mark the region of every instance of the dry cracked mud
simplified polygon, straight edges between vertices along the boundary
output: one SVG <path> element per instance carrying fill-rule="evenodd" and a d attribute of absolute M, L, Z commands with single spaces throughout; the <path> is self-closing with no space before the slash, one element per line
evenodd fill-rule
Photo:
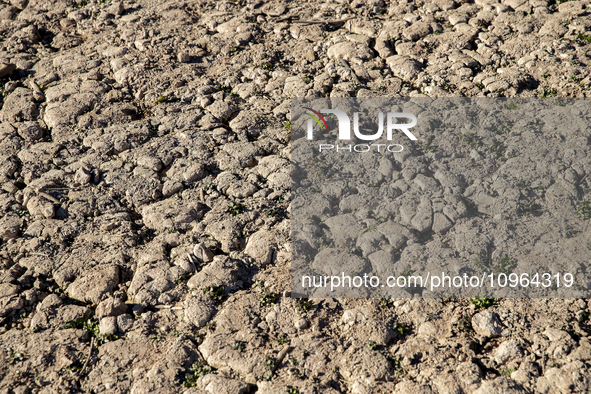
<path fill-rule="evenodd" d="M 291 97 L 385 97 L 436 99 L 437 97 L 586 97 L 589 95 L 591 61 L 591 1 L 497 0 L 212 1 L 4 0 L 0 5 L 0 393 L 588 393 L 591 389 L 590 303 L 586 298 L 394 298 L 395 299 L 291 298 Z M 416 249 L 439 232 L 479 228 L 479 213 L 460 213 L 464 199 L 479 199 L 484 211 L 495 196 L 486 193 L 522 193 L 528 203 L 548 206 L 552 198 L 570 202 L 573 214 L 560 223 L 564 235 L 558 249 L 566 254 L 589 246 L 589 140 L 573 136 L 561 128 L 539 131 L 555 143 L 566 139 L 574 145 L 545 170 L 542 191 L 533 167 L 525 168 L 524 183 L 498 186 L 482 175 L 487 166 L 498 166 L 495 147 L 485 139 L 531 148 L 539 136 L 507 133 L 471 136 L 475 146 L 447 152 L 445 142 L 420 139 L 431 162 L 443 161 L 450 154 L 469 155 L 466 163 L 477 163 L 467 172 L 470 183 L 452 188 L 451 201 L 442 202 L 442 216 L 429 226 L 416 219 L 409 237 L 417 231 Z M 429 168 L 395 168 L 411 191 L 436 185 Z M 457 230 L 443 219 L 458 212 Z M 474 250 L 456 250 L 473 259 Z M 448 168 L 453 178 L 463 167 Z"/>

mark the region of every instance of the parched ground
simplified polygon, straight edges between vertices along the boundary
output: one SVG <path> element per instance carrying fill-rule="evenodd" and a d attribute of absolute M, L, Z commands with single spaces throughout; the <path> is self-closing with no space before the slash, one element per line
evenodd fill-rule
<path fill-rule="evenodd" d="M 590 305 L 586 299 L 395 299 L 294 299 L 290 297 L 290 97 L 398 96 L 403 97 L 475 96 L 587 97 L 590 80 L 591 20 L 588 1 L 551 2 L 542 0 L 411 1 L 356 0 L 352 2 L 256 1 L 93 1 L 13 0 L 0 4 L 0 122 L 0 259 L 0 394 L 8 393 L 393 393 L 401 394 L 588 393 L 591 388 L 591 344 L 588 339 Z M 589 163 L 576 155 L 549 174 L 560 174 L 572 201 L 581 201 L 590 188 Z M 590 243 L 588 220 L 563 238 Z M 540 204 L 552 194 L 530 190 Z M 475 154 L 488 158 L 485 146 L 478 146 Z"/>

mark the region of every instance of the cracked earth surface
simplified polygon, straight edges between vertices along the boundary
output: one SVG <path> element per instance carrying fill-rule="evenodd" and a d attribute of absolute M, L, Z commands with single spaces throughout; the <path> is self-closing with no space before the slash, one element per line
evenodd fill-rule
<path fill-rule="evenodd" d="M 588 338 L 590 305 L 588 299 L 442 298 L 348 299 L 290 298 L 291 158 L 290 99 L 294 97 L 432 97 L 588 97 L 591 31 L 590 1 L 502 0 L 453 1 L 357 0 L 350 2 L 266 1 L 113 1 L 13 0 L 0 3 L 0 211 L 0 393 L 7 393 L 438 393 L 588 393 L 590 389 L 591 345 Z M 567 140 L 575 146 L 546 169 L 545 194 L 538 190 L 540 175 L 530 168 L 520 185 L 494 185 L 479 166 L 497 166 L 497 153 L 485 147 L 498 140 L 519 148 L 540 136 L 524 134 L 495 135 L 483 130 L 477 146 L 452 152 L 426 152 L 435 163 L 454 153 L 480 163 L 466 173 L 467 185 L 450 185 L 452 199 L 440 205 L 463 206 L 452 198 L 477 200 L 484 215 L 495 203 L 487 192 L 523 194 L 532 204 L 568 201 L 574 211 L 589 194 L 589 140 L 560 129 L 539 131 L 553 140 Z M 575 251 L 591 242 L 587 218 L 564 221 L 564 250 Z M 414 166 L 390 181 L 415 190 L 435 181 L 437 172 Z M 458 215 L 459 226 L 478 228 L 480 215 Z M 437 228 L 416 224 L 411 230 L 436 236 Z M 393 208 L 401 217 L 408 198 Z M 463 251 L 469 260 L 478 246 Z M 423 138 L 418 146 L 428 146 L 435 141 Z"/>

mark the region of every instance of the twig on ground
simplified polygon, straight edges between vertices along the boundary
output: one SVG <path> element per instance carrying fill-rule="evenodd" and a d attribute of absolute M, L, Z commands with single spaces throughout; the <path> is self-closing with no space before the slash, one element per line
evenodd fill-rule
<path fill-rule="evenodd" d="M 288 15 L 283 17 L 282 17 L 276 20 L 275 22 L 281 22 L 290 20 L 298 18 L 300 18 L 296 15 Z"/>
<path fill-rule="evenodd" d="M 280 17 L 281 15 L 282 14 L 278 14 L 263 12 L 257 12 L 252 15 L 256 16 L 263 15 L 263 16 L 272 17 Z"/>
<path fill-rule="evenodd" d="M 157 305 L 153 308 L 160 309 L 166 309 L 177 310 L 181 310 L 185 308 L 181 307 L 175 307 L 168 305 Z"/>
<path fill-rule="evenodd" d="M 293 20 L 292 23 L 311 24 L 322 24 L 337 25 L 356 18 L 356 16 L 352 16 L 354 17 L 349 17 L 344 19 L 338 20 L 327 21 L 309 20 Z"/>
<path fill-rule="evenodd" d="M 48 257 L 49 259 L 49 255 L 42 253 L 29 253 L 29 255 L 34 255 Z"/>
<path fill-rule="evenodd" d="M 40 191 L 38 193 L 39 196 L 43 197 L 48 200 L 56 204 L 60 204 L 61 203 L 59 200 L 52 196 L 47 193 Z"/>
<path fill-rule="evenodd" d="M 286 345 L 281 351 L 278 355 L 276 364 L 275 365 L 271 370 L 271 374 L 272 372 L 273 374 L 279 365 L 283 360 L 290 349 L 291 347 L 288 345 Z"/>
<path fill-rule="evenodd" d="M 339 20 L 332 20 L 328 21 L 324 20 L 300 20 L 298 15 L 287 15 L 276 20 L 275 22 L 280 22 L 289 21 L 293 23 L 308 24 L 323 24 L 336 25 L 344 23 L 352 19 L 356 19 L 356 16 L 346 18 Z"/>
<path fill-rule="evenodd" d="M 85 369 L 89 363 L 92 355 L 92 353 L 94 346 L 95 341 L 95 337 L 92 337 L 89 351 L 86 359 L 85 362 L 79 372 L 79 375 L 82 375 Z"/>

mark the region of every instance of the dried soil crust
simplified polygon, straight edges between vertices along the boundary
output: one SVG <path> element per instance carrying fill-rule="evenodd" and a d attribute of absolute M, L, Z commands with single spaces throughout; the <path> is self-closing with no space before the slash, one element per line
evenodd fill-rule
<path fill-rule="evenodd" d="M 133 1 L 126 2 L 13 0 L 0 4 L 0 101 L 0 258 L 0 393 L 253 393 L 515 393 L 588 393 L 591 346 L 587 338 L 589 309 L 587 299 L 531 300 L 502 299 L 492 306 L 487 300 L 409 299 L 384 300 L 312 299 L 308 302 L 290 298 L 290 97 L 446 96 L 588 96 L 589 22 L 588 1 L 553 2 L 539 1 L 414 2 L 374 1 L 335 2 Z M 564 182 L 588 188 L 588 171 L 558 157 L 556 173 L 565 172 Z M 567 198 L 574 190 L 564 187 L 554 191 L 556 198 Z M 544 131 L 548 138 L 562 138 L 562 130 Z M 417 177 L 417 187 L 429 187 L 429 180 Z M 297 23 L 305 20 L 334 22 L 329 24 Z M 431 229 L 448 226 L 441 219 Z"/>

